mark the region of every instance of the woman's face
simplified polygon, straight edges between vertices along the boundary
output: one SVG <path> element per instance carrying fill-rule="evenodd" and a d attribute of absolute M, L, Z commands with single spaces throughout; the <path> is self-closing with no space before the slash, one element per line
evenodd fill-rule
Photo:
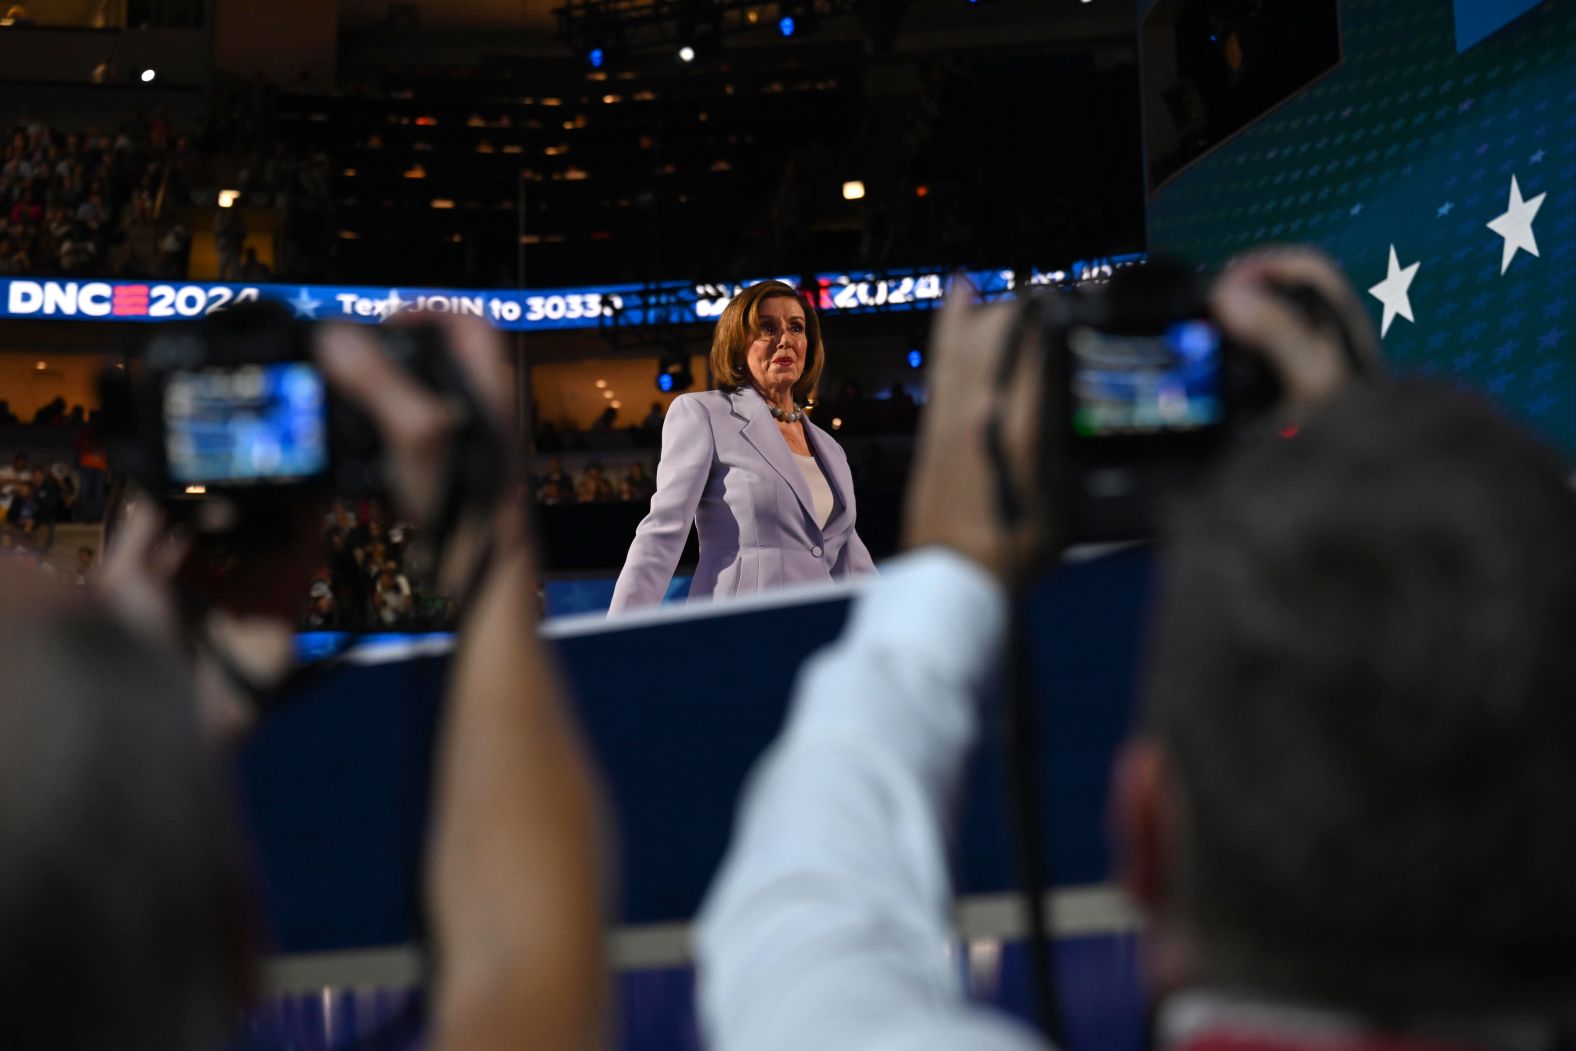
<path fill-rule="evenodd" d="M 808 342 L 805 311 L 799 300 L 794 296 L 780 295 L 770 297 L 757 304 L 757 325 L 747 352 L 747 364 L 755 386 L 763 392 L 775 392 L 790 388 L 805 371 Z"/>

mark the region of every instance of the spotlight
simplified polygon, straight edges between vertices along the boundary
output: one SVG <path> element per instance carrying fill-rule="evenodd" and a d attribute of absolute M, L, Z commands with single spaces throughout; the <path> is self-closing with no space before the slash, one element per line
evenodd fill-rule
<path fill-rule="evenodd" d="M 665 393 L 687 390 L 694 385 L 694 378 L 690 368 L 689 356 L 681 348 L 665 352 L 659 360 L 658 371 L 655 381 L 658 390 Z"/>
<path fill-rule="evenodd" d="M 140 78 L 143 83 L 152 83 L 156 77 L 156 71 L 150 68 L 142 71 Z"/>
<path fill-rule="evenodd" d="M 921 350 L 917 348 L 911 348 L 907 354 L 907 363 L 911 369 L 920 369 L 923 365 L 923 355 Z"/>
<path fill-rule="evenodd" d="M 846 181 L 842 184 L 842 194 L 845 200 L 857 200 L 862 199 L 865 195 L 865 187 L 862 181 L 856 180 Z"/>
<path fill-rule="evenodd" d="M 687 64 L 693 62 L 696 56 L 695 49 L 689 45 L 683 45 L 678 52 L 678 57 L 680 61 Z"/>
<path fill-rule="evenodd" d="M 589 65 L 594 69 L 602 69 L 605 62 L 605 52 L 603 48 L 599 47 L 594 47 L 588 53 L 587 58 Z"/>
<path fill-rule="evenodd" d="M 778 27 L 783 37 L 805 38 L 816 34 L 821 24 L 814 0 L 784 0 L 779 6 L 780 17 Z"/>

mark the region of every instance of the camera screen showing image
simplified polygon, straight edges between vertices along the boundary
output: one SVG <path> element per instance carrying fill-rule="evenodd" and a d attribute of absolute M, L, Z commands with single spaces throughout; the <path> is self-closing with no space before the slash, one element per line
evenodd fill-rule
<path fill-rule="evenodd" d="M 325 382 L 314 367 L 301 361 L 171 372 L 163 387 L 164 440 L 168 477 L 179 485 L 288 483 L 322 476 L 329 466 Z"/>
<path fill-rule="evenodd" d="M 1074 434 L 1081 437 L 1160 434 L 1196 431 L 1224 424 L 1225 410 L 1222 388 L 1222 341 L 1219 331 L 1208 321 L 1195 319 L 1175 323 L 1158 334 L 1135 335 L 1115 334 L 1081 326 L 1068 334 L 1071 375 L 1071 425 Z"/>

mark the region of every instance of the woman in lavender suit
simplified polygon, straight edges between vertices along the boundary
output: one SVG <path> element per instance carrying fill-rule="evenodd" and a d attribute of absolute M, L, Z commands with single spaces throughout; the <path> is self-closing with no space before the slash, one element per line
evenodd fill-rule
<path fill-rule="evenodd" d="M 672 403 L 663 426 L 662 449 L 650 510 L 639 526 L 615 589 L 610 612 L 658 604 L 665 594 L 693 520 L 700 538 L 700 557 L 690 590 L 691 599 L 751 595 L 768 588 L 825 581 L 875 571 L 872 559 L 855 531 L 855 496 L 845 454 L 831 437 L 804 414 L 825 360 L 816 312 L 788 284 L 768 280 L 735 295 L 719 319 L 709 360 L 719 389 L 680 396 Z"/>

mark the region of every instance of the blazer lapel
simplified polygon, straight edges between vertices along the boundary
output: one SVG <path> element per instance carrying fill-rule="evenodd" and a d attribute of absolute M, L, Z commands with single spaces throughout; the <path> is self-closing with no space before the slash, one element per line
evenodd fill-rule
<path fill-rule="evenodd" d="M 813 424 L 807 417 L 804 422 L 806 437 L 827 480 L 835 498 L 833 511 L 822 531 L 824 536 L 833 536 L 846 527 L 848 517 L 852 515 L 853 491 L 851 472 L 847 464 L 846 454 L 830 435 Z"/>
<path fill-rule="evenodd" d="M 774 420 L 766 409 L 764 400 L 752 390 L 741 390 L 732 397 L 734 413 L 744 419 L 740 433 L 787 483 L 813 525 L 815 517 L 813 499 L 802 471 L 792 455 Z"/>

